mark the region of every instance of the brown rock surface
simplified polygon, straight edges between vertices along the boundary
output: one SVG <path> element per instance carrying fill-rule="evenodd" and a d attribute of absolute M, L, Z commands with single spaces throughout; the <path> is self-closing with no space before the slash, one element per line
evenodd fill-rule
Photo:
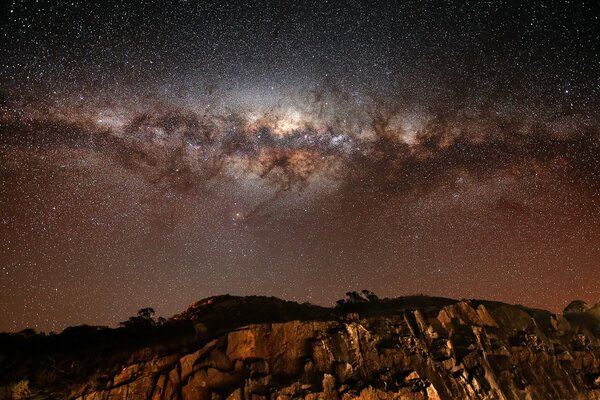
<path fill-rule="evenodd" d="M 363 315 L 359 318 L 253 324 L 222 332 L 192 351 L 156 357 L 123 366 L 102 390 L 87 386 L 72 398 L 83 400 L 128 399 L 209 399 L 253 400 L 265 399 L 600 399 L 600 341 L 594 333 L 550 313 L 535 315 L 519 307 L 493 303 L 462 301 L 437 308 L 387 311 L 381 315 Z"/>

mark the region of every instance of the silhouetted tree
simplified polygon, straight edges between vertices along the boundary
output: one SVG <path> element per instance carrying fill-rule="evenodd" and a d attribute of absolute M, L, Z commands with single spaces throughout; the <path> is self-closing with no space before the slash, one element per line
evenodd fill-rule
<path fill-rule="evenodd" d="M 350 291 L 346 293 L 348 303 L 362 303 L 367 301 L 364 297 L 360 296 L 362 295 L 355 291 Z"/>
<path fill-rule="evenodd" d="M 379 299 L 377 295 L 373 292 L 365 289 L 361 291 L 363 295 L 368 301 L 372 302 L 380 300 Z"/>
<path fill-rule="evenodd" d="M 37 335 L 36 331 L 32 328 L 25 328 L 19 332 L 20 335 L 28 337 L 32 337 Z"/>
<path fill-rule="evenodd" d="M 143 308 L 138 311 L 138 317 L 142 318 L 146 320 L 153 320 L 154 314 L 155 314 L 155 310 L 153 308 L 149 307 L 147 308 Z"/>
<path fill-rule="evenodd" d="M 148 327 L 159 326 L 165 323 L 167 321 L 162 317 L 154 318 L 155 310 L 150 307 L 146 308 L 143 308 L 139 310 L 137 315 L 131 317 L 126 321 L 121 322 L 119 326 L 126 327 Z"/>
<path fill-rule="evenodd" d="M 583 313 L 587 311 L 587 303 L 582 300 L 574 300 L 567 305 L 563 311 L 563 315 L 571 314 L 576 313 Z"/>
<path fill-rule="evenodd" d="M 370 302 L 374 302 L 379 301 L 378 296 L 373 292 L 365 289 L 360 292 L 354 291 L 350 291 L 346 293 L 346 299 L 340 299 L 336 301 L 336 307 L 339 308 L 349 304 L 362 304 Z"/>

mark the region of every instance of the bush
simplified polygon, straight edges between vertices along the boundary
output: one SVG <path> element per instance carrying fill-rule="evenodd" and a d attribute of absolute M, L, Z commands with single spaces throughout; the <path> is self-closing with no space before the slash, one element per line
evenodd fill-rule
<path fill-rule="evenodd" d="M 587 311 L 587 303 L 582 300 L 574 300 L 567 305 L 563 311 L 563 315 L 565 315 L 577 313 L 583 313 Z"/>
<path fill-rule="evenodd" d="M 595 303 L 588 311 L 588 313 L 589 313 L 600 320 L 600 303 Z"/>
<path fill-rule="evenodd" d="M 372 303 L 378 302 L 379 300 L 378 296 L 373 292 L 365 289 L 361 291 L 361 293 L 354 291 L 350 291 L 346 293 L 346 299 L 340 299 L 336 301 L 336 307 L 341 308 L 347 305 L 357 304 Z"/>
<path fill-rule="evenodd" d="M 27 380 L 22 380 L 12 386 L 12 399 L 15 400 L 25 399 L 31 396 L 32 392 L 29 386 L 29 381 Z"/>
<path fill-rule="evenodd" d="M 120 322 L 120 326 L 127 328 L 139 328 L 160 326 L 165 324 L 166 322 L 165 318 L 161 317 L 156 318 L 154 309 L 150 307 L 138 310 L 138 316 L 132 316 L 126 321 Z"/>

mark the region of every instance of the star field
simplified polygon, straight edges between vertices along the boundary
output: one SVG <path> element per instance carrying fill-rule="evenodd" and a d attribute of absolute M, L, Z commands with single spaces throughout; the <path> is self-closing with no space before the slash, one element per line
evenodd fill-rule
<path fill-rule="evenodd" d="M 190 0 L 165 2 L 8 1 L 0 7 L 0 330 L 40 329 L 53 332 L 78 323 L 113 325 L 149 305 L 168 317 L 200 298 L 223 293 L 269 295 L 330 305 L 347 291 L 367 288 L 384 297 L 420 293 L 457 298 L 485 298 L 560 311 L 572 298 L 600 301 L 597 273 L 600 261 L 600 7 L 593 1 L 534 1 L 521 4 L 506 1 L 306 2 L 211 2 Z"/>

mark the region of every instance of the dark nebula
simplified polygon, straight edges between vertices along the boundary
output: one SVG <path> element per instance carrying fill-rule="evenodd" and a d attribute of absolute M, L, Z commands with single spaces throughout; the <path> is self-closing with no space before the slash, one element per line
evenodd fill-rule
<path fill-rule="evenodd" d="M 170 2 L 8 1 L 0 9 L 0 330 L 18 330 L 28 327 L 54 332 L 75 324 L 115 324 L 146 305 L 169 317 L 197 299 L 216 294 L 262 294 L 329 305 L 349 290 L 369 289 L 384 297 L 420 293 L 457 298 L 485 298 L 560 311 L 574 297 L 596 303 L 600 298 L 600 8 L 595 1 L 565 2 L 445 1 L 385 2 L 200 2 L 183 0 Z"/>

